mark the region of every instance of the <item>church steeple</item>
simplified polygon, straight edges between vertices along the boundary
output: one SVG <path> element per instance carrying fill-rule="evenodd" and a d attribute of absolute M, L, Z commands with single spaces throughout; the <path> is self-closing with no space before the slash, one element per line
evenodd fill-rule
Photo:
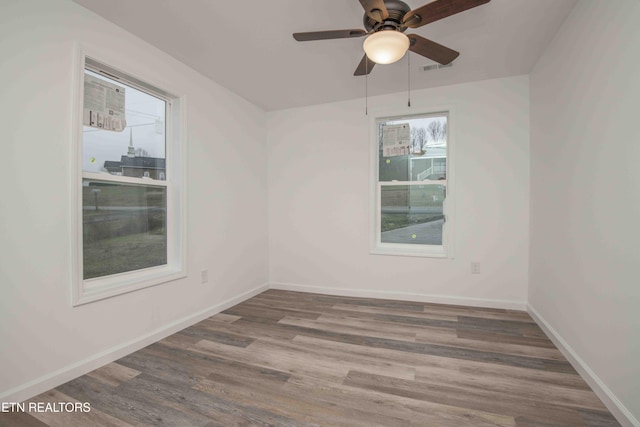
<path fill-rule="evenodd" d="M 127 156 L 131 158 L 134 158 L 135 156 L 135 149 L 133 145 L 132 134 L 132 127 L 130 127 L 130 138 Z"/>

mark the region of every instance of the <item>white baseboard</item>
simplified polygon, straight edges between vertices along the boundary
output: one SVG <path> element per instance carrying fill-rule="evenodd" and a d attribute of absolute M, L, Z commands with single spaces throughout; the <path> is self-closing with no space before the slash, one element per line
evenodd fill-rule
<path fill-rule="evenodd" d="M 270 288 L 275 289 L 343 296 L 400 300 L 442 304 L 457 305 L 475 307 L 505 309 L 525 311 L 527 306 L 525 301 L 505 300 L 452 296 L 405 292 L 362 289 L 354 289 L 294 284 L 288 283 L 270 282 Z"/>
<path fill-rule="evenodd" d="M 606 385 L 586 363 L 559 334 L 540 314 L 531 304 L 527 304 L 527 310 L 531 316 L 553 342 L 556 346 L 605 405 L 613 415 L 623 426 L 632 427 L 640 427 L 640 423 L 636 417 L 627 409 Z"/>
<path fill-rule="evenodd" d="M 176 320 L 149 333 L 113 347 L 33 380 L 0 394 L 0 402 L 21 402 L 58 386 L 147 346 L 194 324 L 229 308 L 268 289 L 270 285 L 266 283 L 244 293 L 198 312 Z"/>

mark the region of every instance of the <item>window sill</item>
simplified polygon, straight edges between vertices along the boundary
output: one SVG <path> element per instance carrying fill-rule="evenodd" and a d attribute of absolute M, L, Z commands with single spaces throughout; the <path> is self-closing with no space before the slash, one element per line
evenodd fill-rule
<path fill-rule="evenodd" d="M 186 277 L 186 271 L 168 266 L 150 268 L 134 272 L 118 274 L 102 278 L 83 280 L 78 295 L 74 295 L 73 307 L 93 302 L 153 286 L 165 283 Z"/>
<path fill-rule="evenodd" d="M 412 245 L 381 245 L 372 248 L 369 254 L 376 255 L 422 257 L 433 258 L 449 258 L 445 250 L 442 246 L 424 247 L 416 247 Z"/>

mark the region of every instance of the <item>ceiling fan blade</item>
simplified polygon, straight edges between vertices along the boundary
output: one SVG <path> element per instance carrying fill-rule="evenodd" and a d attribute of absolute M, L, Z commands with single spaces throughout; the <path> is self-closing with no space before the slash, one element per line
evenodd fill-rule
<path fill-rule="evenodd" d="M 403 25 L 410 28 L 416 28 L 478 6 L 488 3 L 491 0 L 436 0 L 421 7 L 406 13 L 403 19 Z"/>
<path fill-rule="evenodd" d="M 308 32 L 294 33 L 293 38 L 298 41 L 308 41 L 321 40 L 334 39 L 347 38 L 360 37 L 365 35 L 368 33 L 362 29 L 345 29 L 343 30 L 334 30 L 322 31 Z"/>
<path fill-rule="evenodd" d="M 354 73 L 354 76 L 360 76 L 369 74 L 372 70 L 375 65 L 375 62 L 371 61 L 367 56 L 365 53 L 360 63 Z"/>
<path fill-rule="evenodd" d="M 446 65 L 450 63 L 459 56 L 459 52 L 451 49 L 415 34 L 410 34 L 406 36 L 410 39 L 410 45 L 409 50 L 441 64 Z"/>
<path fill-rule="evenodd" d="M 378 22 L 383 22 L 389 15 L 388 9 L 386 7 L 383 0 L 359 0 L 364 9 L 368 17 Z"/>

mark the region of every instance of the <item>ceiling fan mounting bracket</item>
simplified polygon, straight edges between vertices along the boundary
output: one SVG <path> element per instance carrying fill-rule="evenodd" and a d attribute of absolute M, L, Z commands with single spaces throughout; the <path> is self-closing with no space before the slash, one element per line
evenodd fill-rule
<path fill-rule="evenodd" d="M 407 27 L 403 23 L 403 19 L 405 16 L 411 9 L 407 4 L 399 0 L 384 0 L 384 4 L 388 11 L 389 15 L 386 19 L 381 22 L 375 20 L 371 18 L 365 13 L 363 19 L 364 26 L 367 32 L 375 32 L 383 30 L 394 30 L 402 32 L 406 31 Z"/>
<path fill-rule="evenodd" d="M 405 28 L 408 27 L 417 26 L 422 20 L 421 16 L 417 14 L 413 14 L 412 16 L 404 20 L 404 24 Z"/>

